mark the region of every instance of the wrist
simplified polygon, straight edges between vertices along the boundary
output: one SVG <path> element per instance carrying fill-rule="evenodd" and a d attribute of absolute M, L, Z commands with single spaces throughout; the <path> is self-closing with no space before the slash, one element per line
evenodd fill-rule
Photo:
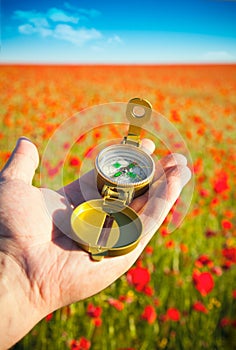
<path fill-rule="evenodd" d="M 0 349 L 6 349 L 12 346 L 31 330 L 35 324 L 39 322 L 47 313 L 40 298 L 39 293 L 36 292 L 36 288 L 33 288 L 27 276 L 27 271 L 23 269 L 21 263 L 14 257 L 0 251 L 0 299 L 1 317 L 4 321 L 0 326 L 1 339 L 0 344 Z"/>

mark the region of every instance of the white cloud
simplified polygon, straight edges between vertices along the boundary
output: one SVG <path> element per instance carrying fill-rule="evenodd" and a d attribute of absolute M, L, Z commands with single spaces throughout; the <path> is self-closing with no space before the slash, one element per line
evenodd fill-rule
<path fill-rule="evenodd" d="M 48 18 L 54 22 L 63 22 L 68 23 L 68 22 L 76 24 L 79 22 L 79 18 L 78 16 L 76 17 L 69 14 L 64 11 L 57 8 L 52 8 L 48 10 L 47 14 Z"/>
<path fill-rule="evenodd" d="M 19 32 L 23 34 L 29 35 L 35 33 L 35 27 L 34 27 L 30 24 L 23 24 L 25 25 L 20 25 L 18 28 Z"/>
<path fill-rule="evenodd" d="M 78 8 L 67 3 L 65 3 L 62 9 L 54 7 L 44 12 L 34 11 L 36 10 L 26 11 L 18 10 L 14 12 L 13 18 L 21 22 L 21 24 L 17 27 L 19 32 L 24 35 L 38 35 L 42 37 L 51 37 L 60 40 L 66 41 L 79 46 L 89 42 L 95 47 L 100 47 L 109 44 L 118 44 L 122 43 L 122 39 L 117 35 L 115 34 L 109 37 L 104 37 L 100 31 L 94 28 L 82 27 L 80 23 L 85 20 L 86 24 L 94 18 L 100 15 L 100 12 L 94 9 L 90 9 Z"/>
<path fill-rule="evenodd" d="M 13 18 L 18 20 L 25 21 L 26 21 L 33 24 L 34 26 L 39 27 L 39 26 L 48 27 L 49 25 L 48 21 L 44 14 L 34 11 L 23 11 L 17 10 L 19 11 L 15 11 L 14 14 Z"/>
<path fill-rule="evenodd" d="M 56 38 L 70 42 L 77 45 L 81 45 L 88 41 L 96 39 L 100 39 L 102 36 L 100 32 L 95 29 L 89 29 L 81 28 L 75 29 L 71 26 L 64 24 L 58 24 L 53 32 L 53 36 Z"/>
<path fill-rule="evenodd" d="M 25 24 L 18 27 L 19 32 L 26 35 L 30 35 L 36 33 L 40 34 L 43 38 L 44 37 L 52 35 L 53 31 L 50 29 L 38 26 L 36 27 L 30 24 Z"/>
<path fill-rule="evenodd" d="M 13 18 L 15 19 L 22 20 L 26 20 L 29 22 L 40 25 L 46 26 L 48 25 L 48 21 L 57 22 L 62 22 L 66 23 L 70 22 L 75 24 L 79 22 L 79 16 L 76 16 L 63 10 L 56 8 L 51 8 L 46 12 L 44 13 L 38 12 L 34 10 L 30 11 L 26 11 L 16 10 L 14 13 Z"/>
<path fill-rule="evenodd" d="M 46 18 L 42 17 L 34 17 L 36 18 L 31 18 L 30 17 L 29 22 L 35 25 L 35 27 L 49 27 L 49 24 Z"/>

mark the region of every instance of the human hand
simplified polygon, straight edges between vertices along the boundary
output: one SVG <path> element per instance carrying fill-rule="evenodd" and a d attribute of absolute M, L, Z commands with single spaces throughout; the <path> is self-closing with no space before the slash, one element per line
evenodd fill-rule
<path fill-rule="evenodd" d="M 57 221 L 66 226 L 73 208 L 68 204 L 67 197 L 74 207 L 83 202 L 80 185 L 86 185 L 92 198 L 96 187 L 94 174 L 91 172 L 57 192 L 47 189 L 40 189 L 32 186 L 32 180 L 39 161 L 37 149 L 29 140 L 21 138 L 8 162 L 0 174 L 0 255 L 1 259 L 0 302 L 2 318 L 1 326 L 2 342 L 1 347 L 4 349 L 12 345 L 25 335 L 33 326 L 49 313 L 63 306 L 88 297 L 104 289 L 128 270 L 138 257 L 163 221 L 185 185 L 190 180 L 190 172 L 186 164 L 186 159 L 180 155 L 170 155 L 164 158 L 157 164 L 151 198 L 146 194 L 134 200 L 132 206 L 142 219 L 145 229 L 149 233 L 142 237 L 137 247 L 131 252 L 122 256 L 104 259 L 98 263 L 91 260 L 89 254 L 79 248 L 78 244 L 69 238 L 54 225 L 53 215 L 57 215 Z M 152 201 L 152 206 L 147 206 L 147 199 Z M 156 218 L 155 224 L 150 220 Z M 50 205 L 45 205 L 45 199 Z"/>

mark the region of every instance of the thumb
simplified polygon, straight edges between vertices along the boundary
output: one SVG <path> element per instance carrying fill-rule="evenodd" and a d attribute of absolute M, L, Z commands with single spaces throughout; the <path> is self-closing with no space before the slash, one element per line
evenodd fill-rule
<path fill-rule="evenodd" d="M 155 151 L 155 144 L 152 140 L 145 138 L 141 140 L 141 149 L 142 149 L 147 153 L 150 155 Z"/>
<path fill-rule="evenodd" d="M 39 157 L 37 149 L 35 145 L 28 139 L 24 137 L 18 138 L 18 140 L 14 150 L 11 156 L 1 172 L 0 173 L 0 179 L 5 180 L 11 180 L 16 179 L 21 180 L 28 184 L 31 184 L 36 170 L 38 166 L 39 162 Z"/>

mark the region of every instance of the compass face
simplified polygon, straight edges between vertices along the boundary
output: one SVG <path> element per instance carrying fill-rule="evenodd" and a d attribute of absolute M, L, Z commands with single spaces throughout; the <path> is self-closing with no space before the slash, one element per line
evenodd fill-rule
<path fill-rule="evenodd" d="M 151 157 L 143 151 L 136 147 L 129 145 L 119 144 L 117 145 L 113 145 L 104 149 L 98 156 L 96 160 L 96 166 L 99 173 L 109 181 L 113 183 L 126 186 L 131 185 L 139 185 L 143 182 L 150 182 L 153 176 L 154 170 L 154 163 Z"/>

